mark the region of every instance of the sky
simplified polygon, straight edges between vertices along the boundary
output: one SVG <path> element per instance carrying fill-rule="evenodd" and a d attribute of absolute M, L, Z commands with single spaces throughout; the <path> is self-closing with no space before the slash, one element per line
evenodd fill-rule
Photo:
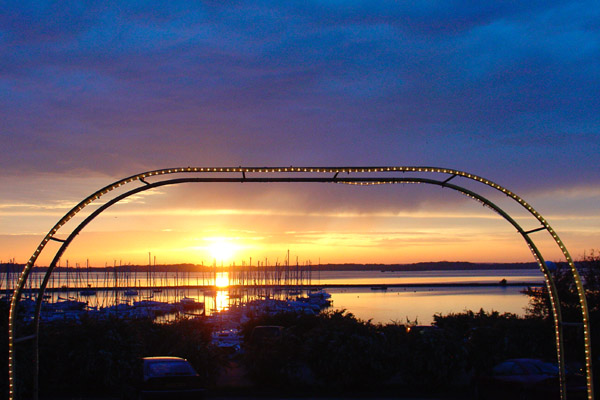
<path fill-rule="evenodd" d="M 80 200 L 112 181 L 147 170 L 184 166 L 402 166 L 425 165 L 459 169 L 488 178 L 516 192 L 536 208 L 557 231 L 575 258 L 600 247 L 600 95 L 600 5 L 595 1 L 439 1 L 425 2 L 369 1 L 79 2 L 3 1 L 0 28 L 0 261 L 25 262 L 52 226 Z M 377 262 L 458 261 L 497 262 L 533 261 L 529 251 L 514 229 L 497 215 L 464 197 L 436 187 L 411 185 L 359 188 L 328 184 L 188 184 L 148 191 L 112 208 L 83 230 L 60 261 L 83 264 L 148 263 L 148 253 L 160 263 L 188 262 L 209 264 L 217 262 L 283 261 L 288 251 L 301 262 Z M 515 212 L 528 229 L 537 227 L 502 197 L 484 189 L 484 193 Z M 549 260 L 560 259 L 555 244 L 540 236 L 540 246 Z M 56 249 L 49 245 L 38 261 L 46 266 Z"/>

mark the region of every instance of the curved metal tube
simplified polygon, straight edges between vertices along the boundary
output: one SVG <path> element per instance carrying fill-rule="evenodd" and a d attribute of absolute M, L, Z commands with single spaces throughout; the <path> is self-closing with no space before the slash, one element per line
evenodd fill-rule
<path fill-rule="evenodd" d="M 148 186 L 156 187 L 161 185 L 144 182 L 145 177 L 177 173 L 227 173 L 238 172 L 243 174 L 244 178 L 187 178 L 158 182 L 162 185 L 189 182 L 331 182 L 357 184 L 409 183 L 414 182 L 428 183 L 455 189 L 481 202 L 503 215 L 499 208 L 475 193 L 448 183 L 450 179 L 458 176 L 477 181 L 502 192 L 516 201 L 537 219 L 550 234 L 561 249 L 570 267 L 578 292 L 583 317 L 588 399 L 593 400 L 592 370 L 591 365 L 591 345 L 587 304 L 581 279 L 566 248 L 558 236 L 543 217 L 521 198 L 507 189 L 484 178 L 458 170 L 432 167 L 267 167 L 197 168 L 187 167 L 156 170 L 133 175 L 106 186 L 84 199 L 66 214 L 50 231 L 44 238 L 25 266 L 12 297 L 9 318 L 9 398 L 14 399 L 14 328 L 17 304 L 32 267 L 47 243 L 61 227 L 92 201 L 129 182 L 140 180 Z M 548 273 L 542 257 L 527 233 L 513 224 L 525 239 L 545 276 L 546 282 L 549 289 L 555 322 L 559 363 L 562 359 L 560 315 L 557 298 L 552 278 Z M 391 172 L 426 172 L 452 174 L 452 177 L 443 182 L 418 178 L 352 178 L 336 179 L 338 173 L 353 173 Z M 335 173 L 334 178 L 246 178 L 244 173 Z M 137 192 L 151 188 L 141 187 Z M 561 389 L 561 398 L 564 395 Z"/>
<path fill-rule="evenodd" d="M 39 366 L 38 345 L 37 341 L 39 337 L 39 320 L 44 291 L 54 268 L 72 241 L 84 227 L 109 207 L 134 194 L 161 186 L 183 183 L 198 182 L 198 178 L 183 178 L 157 182 L 134 189 L 119 196 L 104 204 L 91 214 L 74 229 L 58 250 L 47 271 L 42 282 L 36 303 L 36 312 L 34 316 L 35 336 L 35 367 L 34 371 L 38 372 Z M 415 179 L 406 178 L 389 183 L 426 183 L 450 188 L 479 201 L 496 212 L 515 227 L 524 238 L 537 261 L 540 268 L 546 278 L 549 276 L 549 272 L 538 249 L 518 223 L 499 207 L 484 197 L 466 189 L 455 185 L 433 180 L 415 178 Z M 562 333 L 560 329 L 562 321 L 560 309 L 557 299 L 557 291 L 551 279 L 546 280 L 552 284 L 549 285 L 553 315 L 555 319 L 555 324 L 557 340 L 562 340 Z M 559 363 L 563 366 L 561 370 L 561 391 L 564 389 L 564 361 L 558 352 Z M 34 393 L 38 393 L 38 386 L 37 375 L 34 375 Z M 353 183 L 345 180 L 337 183 Z M 325 182 L 332 182 L 326 178 Z M 324 180 L 318 179 L 319 183 Z"/>

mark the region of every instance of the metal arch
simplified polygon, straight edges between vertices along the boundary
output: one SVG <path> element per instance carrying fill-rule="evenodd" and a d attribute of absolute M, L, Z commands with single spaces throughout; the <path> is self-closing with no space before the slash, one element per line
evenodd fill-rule
<path fill-rule="evenodd" d="M 561 394 L 565 392 L 564 360 L 560 351 L 562 347 L 562 332 L 561 328 L 562 320 L 560 306 L 556 289 L 542 256 L 537 247 L 528 235 L 517 222 L 499 207 L 487 199 L 473 192 L 461 187 L 436 180 L 403 178 L 403 179 L 384 182 L 389 183 L 424 183 L 447 187 L 460 192 L 480 202 L 496 212 L 513 225 L 526 241 L 545 277 L 550 296 L 555 325 L 555 336 L 557 340 L 557 357 L 561 366 L 560 370 Z M 66 249 L 83 228 L 109 207 L 126 198 L 139 192 L 162 186 L 175 184 L 206 181 L 198 178 L 184 178 L 157 182 L 136 188 L 117 197 L 102 205 L 77 226 L 62 244 L 48 268 L 43 280 L 38 294 L 34 319 L 35 336 L 34 369 L 34 394 L 38 393 L 38 381 L 39 357 L 38 353 L 39 319 L 44 293 L 51 274 Z M 325 178 L 327 179 L 310 179 L 309 182 L 332 182 L 354 184 L 365 184 L 363 178 L 358 182 L 350 180 L 337 181 Z M 250 179 L 249 182 L 264 182 L 264 179 Z M 286 178 L 274 181 L 287 182 Z M 232 182 L 242 182 L 238 178 Z M 379 183 L 381 182 L 367 181 L 367 183 Z M 215 182 L 215 179 L 210 179 L 209 182 Z M 220 180 L 230 182 L 233 180 Z M 293 182 L 299 182 L 295 178 Z M 274 180 L 267 180 L 273 183 Z"/>
<path fill-rule="evenodd" d="M 169 174 L 190 172 L 195 173 L 221 173 L 242 172 L 243 179 L 228 178 L 214 179 L 193 178 L 168 181 L 172 183 L 193 182 L 275 182 L 331 182 L 361 184 L 424 182 L 452 188 L 478 200 L 499 212 L 499 208 L 475 193 L 448 183 L 450 179 L 459 176 L 480 182 L 504 193 L 516 201 L 538 219 L 560 247 L 571 268 L 578 290 L 583 315 L 588 395 L 588 399 L 593 399 L 593 391 L 591 375 L 591 345 L 589 335 L 589 324 L 587 306 L 580 277 L 566 248 L 547 222 L 528 203 L 512 192 L 484 178 L 458 170 L 432 167 L 236 167 L 228 168 L 224 167 L 198 168 L 187 167 L 155 170 L 133 175 L 118 181 L 97 191 L 83 200 L 67 213 L 50 231 L 44 238 L 25 266 L 12 297 L 9 318 L 9 397 L 14 399 L 14 328 L 16 312 L 16 306 L 27 279 L 35 262 L 49 240 L 55 240 L 54 235 L 60 228 L 86 206 L 95 200 L 117 188 L 132 181 L 139 180 L 148 186 L 153 185 L 143 181 L 146 177 Z M 452 174 L 452 176 L 443 182 L 416 178 L 409 179 L 353 178 L 336 179 L 340 172 L 353 173 L 392 172 L 426 172 Z M 298 178 L 266 179 L 246 178 L 246 172 L 255 173 L 335 173 L 334 178 Z M 541 255 L 527 234 L 521 229 L 517 229 L 524 237 L 543 271 L 546 267 Z M 554 314 L 557 338 L 560 337 L 560 312 L 557 308 Z M 545 273 L 546 280 L 550 293 L 554 292 L 551 276 Z M 558 342 L 558 358 L 562 359 L 561 346 Z"/>

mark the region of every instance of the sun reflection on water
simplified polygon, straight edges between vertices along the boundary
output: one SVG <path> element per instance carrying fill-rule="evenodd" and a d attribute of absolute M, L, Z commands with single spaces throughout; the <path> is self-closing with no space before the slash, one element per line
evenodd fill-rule
<path fill-rule="evenodd" d="M 229 297 L 228 295 L 228 291 L 224 290 L 218 290 L 217 292 L 216 290 L 215 301 L 215 308 L 216 312 L 219 312 L 228 309 L 228 301 Z"/>
<path fill-rule="evenodd" d="M 229 276 L 227 272 L 221 272 L 216 274 L 215 282 L 215 286 L 219 288 L 225 288 L 229 286 Z"/>

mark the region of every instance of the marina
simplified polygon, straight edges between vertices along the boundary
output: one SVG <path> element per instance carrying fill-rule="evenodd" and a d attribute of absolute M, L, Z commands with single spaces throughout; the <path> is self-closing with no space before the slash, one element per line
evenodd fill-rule
<path fill-rule="evenodd" d="M 417 320 L 421 322 L 431 322 L 435 313 L 461 312 L 466 309 L 485 309 L 522 315 L 528 298 L 520 292 L 527 287 L 539 286 L 543 283 L 541 274 L 534 270 L 422 271 L 401 272 L 363 271 L 320 271 L 312 276 L 305 271 L 295 279 L 278 279 L 275 271 L 255 271 L 254 277 L 246 271 L 246 277 L 242 277 L 240 272 L 166 272 L 160 273 L 126 272 L 110 271 L 78 273 L 63 271 L 56 272 L 46 288 L 41 313 L 41 322 L 85 317 L 106 318 L 113 316 L 124 318 L 151 318 L 158 321 L 166 321 L 183 316 L 193 318 L 239 313 L 241 309 L 272 311 L 297 311 L 314 313 L 327 308 L 348 310 L 363 319 L 384 323 L 395 321 Z M 38 289 L 29 287 L 24 292 L 21 302 L 28 315 L 33 315 Z M 304 306 L 313 293 L 328 293 L 331 301 L 316 308 Z M 8 300 L 12 291 L 4 276 L 3 298 Z M 42 281 L 41 272 L 33 272 L 31 282 Z"/>

